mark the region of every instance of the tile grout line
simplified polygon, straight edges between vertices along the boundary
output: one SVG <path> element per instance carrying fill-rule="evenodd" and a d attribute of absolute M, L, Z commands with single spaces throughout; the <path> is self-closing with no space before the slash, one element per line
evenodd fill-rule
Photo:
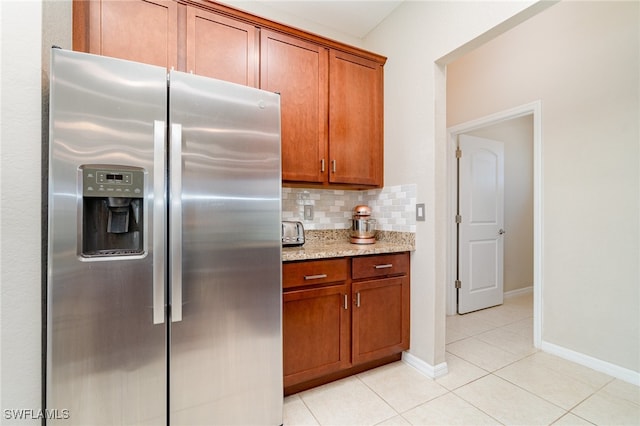
<path fill-rule="evenodd" d="M 323 426 L 319 419 L 317 417 L 302 397 L 301 395 L 298 395 L 299 398 L 305 407 L 309 412 L 319 426 Z M 288 425 L 284 425 L 282 426 L 286 426 Z"/>
<path fill-rule="evenodd" d="M 363 385 L 377 396 L 388 406 L 396 413 L 395 415 L 386 419 L 384 419 L 379 422 L 372 425 L 370 426 L 374 426 L 379 424 L 399 415 L 402 415 L 395 408 L 381 395 L 377 392 L 365 382 L 361 379 L 360 374 L 356 374 L 355 376 Z"/>

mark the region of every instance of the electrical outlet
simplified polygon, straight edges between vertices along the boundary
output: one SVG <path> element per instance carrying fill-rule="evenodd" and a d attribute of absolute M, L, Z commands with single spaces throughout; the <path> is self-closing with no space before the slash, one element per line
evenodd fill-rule
<path fill-rule="evenodd" d="M 304 205 L 304 220 L 313 220 L 314 214 L 314 212 L 313 205 Z"/>
<path fill-rule="evenodd" d="M 416 221 L 425 221 L 425 215 L 426 217 L 425 208 L 425 204 L 423 203 L 419 204 L 416 204 Z"/>

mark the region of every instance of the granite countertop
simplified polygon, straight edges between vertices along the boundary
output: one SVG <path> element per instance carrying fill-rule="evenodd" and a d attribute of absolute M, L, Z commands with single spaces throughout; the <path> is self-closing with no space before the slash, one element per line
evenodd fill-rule
<path fill-rule="evenodd" d="M 353 244 L 349 242 L 349 230 L 340 230 L 316 231 L 310 230 L 305 232 L 305 244 L 300 247 L 282 247 L 282 258 L 283 262 L 291 261 L 332 258 L 337 257 L 356 256 L 411 251 L 415 251 L 415 234 L 411 233 L 379 231 L 375 244 Z"/>

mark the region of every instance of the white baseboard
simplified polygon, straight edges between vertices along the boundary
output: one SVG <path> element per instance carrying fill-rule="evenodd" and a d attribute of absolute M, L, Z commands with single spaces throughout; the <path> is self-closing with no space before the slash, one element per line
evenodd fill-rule
<path fill-rule="evenodd" d="M 610 363 L 557 345 L 548 342 L 542 341 L 540 350 L 549 353 L 592 369 L 606 374 L 637 386 L 640 386 L 640 372 L 633 371 Z"/>
<path fill-rule="evenodd" d="M 526 294 L 532 293 L 533 291 L 533 285 L 530 285 L 530 286 L 505 292 L 503 295 L 505 299 L 520 296 Z"/>
<path fill-rule="evenodd" d="M 435 366 L 430 365 L 421 359 L 415 356 L 410 353 L 406 351 L 402 353 L 402 361 L 419 371 L 422 374 L 427 377 L 432 379 L 436 379 L 445 375 L 448 373 L 448 367 L 446 362 L 441 363 Z"/>

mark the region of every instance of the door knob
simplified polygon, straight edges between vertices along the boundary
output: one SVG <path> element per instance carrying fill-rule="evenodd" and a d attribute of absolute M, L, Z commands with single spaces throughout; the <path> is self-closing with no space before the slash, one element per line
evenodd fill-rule
<path fill-rule="evenodd" d="M 500 236 L 501 235 L 505 234 L 506 231 L 504 229 L 500 229 L 499 232 Z"/>

